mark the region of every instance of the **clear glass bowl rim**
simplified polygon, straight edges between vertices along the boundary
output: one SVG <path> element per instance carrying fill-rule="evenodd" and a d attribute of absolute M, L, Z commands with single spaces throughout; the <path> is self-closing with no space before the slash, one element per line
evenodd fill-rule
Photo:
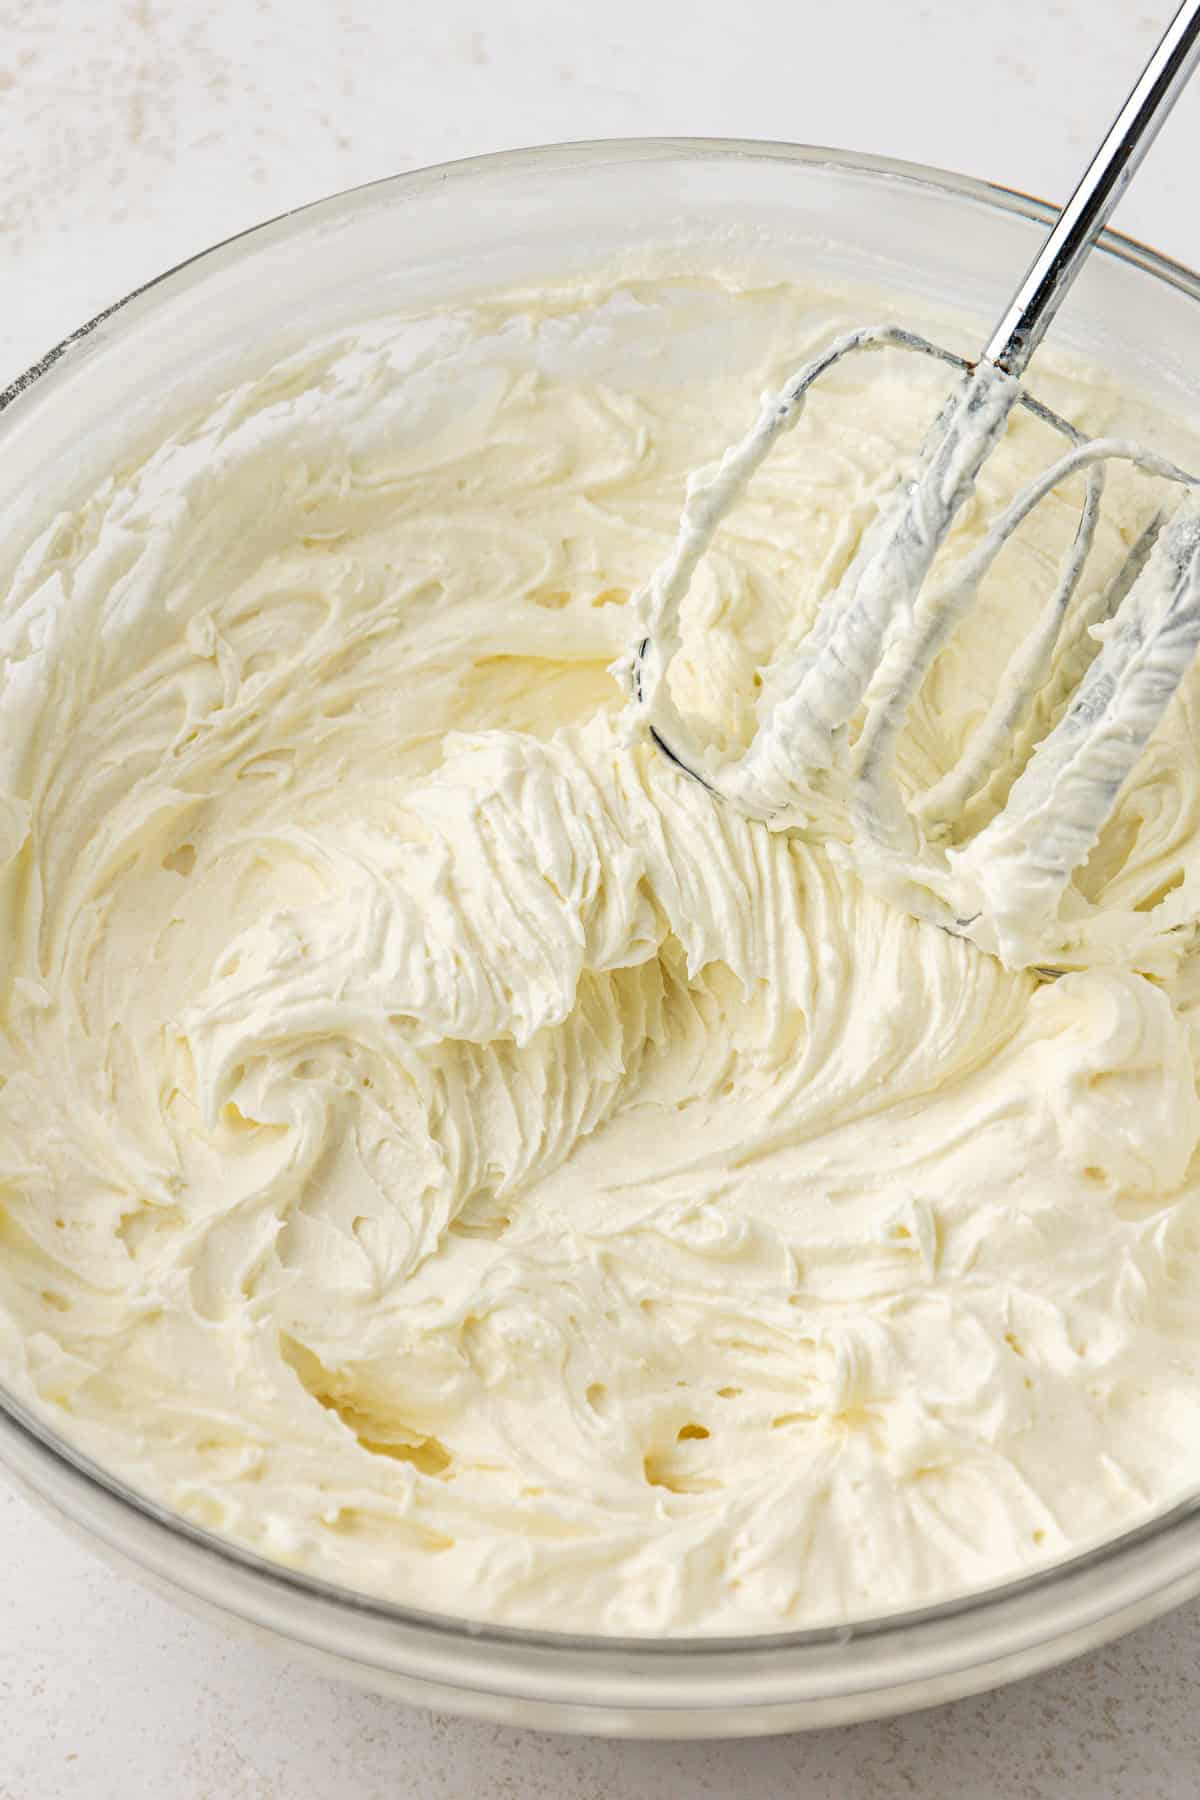
<path fill-rule="evenodd" d="M 893 1644 L 909 1658 L 922 1644 L 933 1656 L 914 1655 L 913 1679 L 926 1680 L 972 1660 L 963 1633 L 967 1624 L 1004 1620 L 1002 1653 L 1028 1652 L 1034 1668 L 1057 1657 L 1037 1657 L 1037 1647 L 1060 1634 L 1053 1619 L 1027 1617 L 1029 1601 L 1075 1598 L 1070 1629 L 1095 1623 L 1105 1609 L 1080 1598 L 1098 1581 L 1154 1549 L 1175 1554 L 1123 1589 L 1116 1609 L 1148 1618 L 1200 1587 L 1200 1492 L 1141 1524 L 1033 1574 L 962 1594 L 937 1605 L 831 1626 L 754 1635 L 639 1637 L 565 1633 L 488 1624 L 380 1600 L 285 1567 L 206 1530 L 127 1486 L 73 1447 L 0 1386 L 0 1459 L 44 1499 L 43 1474 L 60 1492 L 50 1503 L 65 1519 L 104 1541 L 95 1519 L 118 1510 L 160 1547 L 143 1568 L 217 1608 L 273 1629 L 252 1596 L 314 1607 L 328 1618 L 371 1620 L 432 1644 L 458 1641 L 463 1650 L 530 1655 L 547 1670 L 566 1659 L 619 1673 L 623 1684 L 651 1678 L 665 1658 L 686 1658 L 690 1685 L 707 1668 L 713 1679 L 688 1696 L 692 1706 L 719 1704 L 715 1690 L 739 1669 L 748 1675 L 789 1652 L 802 1656 L 783 1692 L 771 1681 L 761 1697 L 765 1705 L 806 1699 L 803 1652 L 831 1653 L 835 1664 L 847 1653 Z M 62 367 L 71 365 L 97 326 L 129 336 L 147 309 L 163 307 L 214 266 L 226 266 L 253 254 L 259 245 L 347 216 L 382 193 L 410 195 L 484 174 L 659 162 L 757 161 L 790 163 L 924 189 L 1049 226 L 1058 208 L 1020 191 L 924 164 L 822 146 L 749 139 L 659 137 L 579 141 L 510 150 L 433 165 L 368 182 L 282 213 L 199 252 L 118 300 L 62 340 L 0 392 L 0 442 L 27 402 L 49 398 Z M 1116 259 L 1200 302 L 1200 275 L 1123 234 L 1106 229 L 1093 255 Z M 191 1579 L 162 1571 L 171 1541 L 191 1549 Z M 91 1520 L 76 1519 L 60 1493 L 64 1479 L 93 1502 Z M 216 1593 L 221 1577 L 237 1576 L 246 1605 L 231 1608 L 227 1591 Z M 826 1695 L 840 1690 L 824 1655 L 816 1687 Z M 108 1536 L 109 1547 L 128 1557 L 127 1532 Z M 207 1559 L 213 1573 L 212 1593 L 194 1571 Z M 321 1645 L 317 1616 L 302 1638 Z M 561 1694 L 558 1704 L 586 1703 L 579 1694 Z M 511 1691 L 534 1692 L 524 1681 Z"/>

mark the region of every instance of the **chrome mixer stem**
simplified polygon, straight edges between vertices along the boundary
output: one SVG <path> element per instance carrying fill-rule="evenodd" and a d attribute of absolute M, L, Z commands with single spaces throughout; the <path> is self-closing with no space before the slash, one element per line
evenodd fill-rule
<path fill-rule="evenodd" d="M 1044 244 L 1039 250 L 983 352 L 983 357 L 1011 375 L 1022 375 L 1087 256 L 1200 60 L 1200 0 L 1184 0 Z"/>

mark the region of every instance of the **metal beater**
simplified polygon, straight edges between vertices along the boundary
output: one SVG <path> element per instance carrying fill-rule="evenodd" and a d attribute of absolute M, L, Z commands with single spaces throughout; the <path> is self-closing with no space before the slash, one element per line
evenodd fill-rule
<path fill-rule="evenodd" d="M 674 547 L 638 597 L 640 635 L 626 666 L 635 708 L 664 752 L 715 794 L 772 826 L 820 829 L 839 812 L 859 870 L 909 905 L 1019 966 L 1044 958 L 1072 875 L 1094 846 L 1124 782 L 1200 648 L 1200 489 L 1195 478 L 1151 450 L 1122 439 L 1088 439 L 1023 389 L 1020 379 L 1097 237 L 1200 58 L 1200 0 L 1185 0 L 975 364 L 896 325 L 865 327 L 835 340 L 767 402 L 752 430 L 714 465 L 691 476 Z M 681 644 L 680 609 L 694 571 L 723 518 L 780 436 L 797 423 L 813 385 L 848 356 L 883 347 L 918 352 L 963 371 L 922 449 L 913 475 L 889 498 L 803 640 L 778 660 L 760 696 L 755 736 L 743 753 L 723 756 L 700 742 L 671 697 L 666 675 Z M 1034 628 L 1007 665 L 994 703 L 952 770 L 920 796 L 903 795 L 892 762 L 897 736 L 926 675 L 964 617 L 1004 543 L 1052 489 L 1081 472 L 1086 483 L 1076 534 Z M 1047 703 L 1044 689 L 1093 543 L 1107 463 L 1116 458 L 1185 488 L 1174 516 L 1157 515 L 1087 617 L 1072 616 L 1074 675 L 1066 691 Z M 937 591 L 927 589 L 931 566 L 1016 406 L 1026 408 L 1067 440 L 1063 455 L 1023 489 Z M 1038 698 L 1050 728 L 1022 761 L 1013 745 Z M 972 835 L 963 828 L 982 797 L 1009 784 L 1006 800 Z"/>

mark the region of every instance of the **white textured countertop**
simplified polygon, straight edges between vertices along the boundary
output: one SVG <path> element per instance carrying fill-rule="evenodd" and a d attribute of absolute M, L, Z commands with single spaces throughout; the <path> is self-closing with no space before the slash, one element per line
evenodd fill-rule
<path fill-rule="evenodd" d="M 1011 0 L 1006 10 L 984 0 L 751 0 L 718 8 L 697 0 L 610 0 L 591 10 L 552 0 L 441 0 L 430 9 L 366 0 L 0 0 L 0 385 L 103 305 L 187 255 L 262 218 L 339 188 L 439 159 L 559 138 L 672 133 L 805 139 L 940 163 L 1059 199 L 1170 10 L 1171 0 Z M 635 1745 L 572 1740 L 433 1717 L 359 1694 L 225 1638 L 112 1573 L 30 1510 L 0 1482 L 0 1800 L 709 1800 L 891 1800 L 1183 1800 L 1200 1792 L 1200 1608 L 1193 1607 L 1063 1670 L 994 1695 L 889 1723 L 756 1743 Z M 1165 131 L 1119 217 L 1121 227 L 1191 264 L 1199 264 L 1200 83 Z M 990 72 L 983 86 L 961 77 L 975 57 Z"/>

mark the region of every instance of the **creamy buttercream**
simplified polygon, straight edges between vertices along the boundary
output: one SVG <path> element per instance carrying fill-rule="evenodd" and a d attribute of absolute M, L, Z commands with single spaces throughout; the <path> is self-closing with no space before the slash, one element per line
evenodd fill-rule
<path fill-rule="evenodd" d="M 156 1499 L 268 1556 L 379 1596 L 505 1623 L 612 1632 L 751 1632 L 840 1620 L 930 1601 L 1031 1569 L 1146 1516 L 1193 1483 L 1200 1432 L 1200 1192 L 1196 1185 L 1197 681 L 1187 681 L 1083 875 L 1080 891 L 1128 921 L 1121 958 L 1047 984 L 868 894 L 832 849 L 744 820 L 628 731 L 611 665 L 629 638 L 628 598 L 670 545 L 687 471 L 744 428 L 748 401 L 849 316 L 836 295 L 679 282 L 499 301 L 329 340 L 224 395 L 51 523 L 13 569 L 0 622 L 5 733 L 0 748 L 0 1374 L 72 1442 Z M 886 360 L 840 380 L 756 477 L 692 580 L 675 682 L 723 743 L 749 739 L 759 668 L 849 555 L 925 426 L 937 379 Z M 935 778 L 979 717 L 1075 516 L 1066 499 L 1007 553 L 980 613 L 935 669 L 907 751 Z M 1016 421 L 952 537 L 962 552 L 1045 449 L 1036 422 Z M 1124 401 L 1101 376 L 1067 370 L 1046 384 L 1086 430 L 1117 428 Z M 1155 504 L 1131 477 L 1110 482 L 1100 552 L 1117 559 Z M 722 340 L 741 348 L 721 375 L 697 369 Z"/>

